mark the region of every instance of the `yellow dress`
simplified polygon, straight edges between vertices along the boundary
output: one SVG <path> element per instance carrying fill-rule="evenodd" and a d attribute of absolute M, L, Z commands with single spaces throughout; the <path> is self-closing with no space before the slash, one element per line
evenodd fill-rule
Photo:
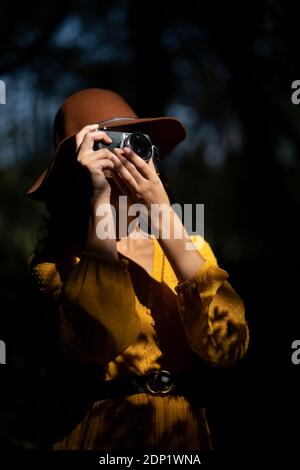
<path fill-rule="evenodd" d="M 119 260 L 109 260 L 93 253 L 83 252 L 80 257 L 72 260 L 33 260 L 31 271 L 41 293 L 54 299 L 59 309 L 61 348 L 66 358 L 74 363 L 98 363 L 103 373 L 99 381 L 135 374 L 144 374 L 151 369 L 163 369 L 175 374 L 201 374 L 201 364 L 206 363 L 212 366 L 227 367 L 243 357 L 248 347 L 249 333 L 245 315 L 244 303 L 227 280 L 229 274 L 219 267 L 210 245 L 199 235 L 190 235 L 191 239 L 205 260 L 199 269 L 190 279 L 179 283 L 158 241 L 153 236 L 154 256 L 152 277 L 136 263 L 119 254 Z M 212 445 L 203 403 L 178 395 L 157 396 L 144 393 L 95 401 L 84 416 L 68 434 L 54 444 L 54 449 L 93 449 L 109 451 L 115 449 L 137 450 L 143 448 L 165 451 L 210 450 Z"/>

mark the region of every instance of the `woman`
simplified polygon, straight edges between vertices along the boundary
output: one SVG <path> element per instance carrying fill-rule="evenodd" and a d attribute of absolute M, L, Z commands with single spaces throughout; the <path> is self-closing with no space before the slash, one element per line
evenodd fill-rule
<path fill-rule="evenodd" d="M 54 444 L 54 449 L 137 450 L 143 448 L 159 451 L 208 450 L 212 448 L 209 429 L 205 414 L 205 371 L 213 366 L 227 367 L 243 357 L 248 347 L 248 329 L 244 314 L 244 303 L 227 281 L 228 273 L 219 267 L 210 245 L 199 235 L 190 237 L 171 206 L 171 194 L 161 180 L 154 157 L 146 162 L 130 148 L 107 149 L 111 141 L 108 130 L 145 133 L 149 136 L 163 158 L 185 137 L 184 128 L 176 118 L 139 118 L 121 96 L 108 90 L 88 89 L 74 94 L 65 101 L 58 111 L 54 125 L 55 155 L 49 167 L 28 192 L 29 196 L 46 203 L 51 216 L 48 226 L 48 236 L 37 248 L 31 264 L 31 273 L 43 297 L 58 309 L 61 350 L 69 365 L 96 365 L 92 380 L 85 383 L 91 398 L 90 404 L 82 415 Z M 144 204 L 139 225 L 134 217 L 123 210 L 123 227 L 132 224 L 126 237 L 119 236 L 120 195 L 127 196 L 128 206 L 135 203 Z M 149 211 L 153 204 L 162 204 L 165 218 Z M 163 236 L 164 219 L 170 223 L 170 236 Z M 101 237 L 106 223 L 110 227 L 109 237 Z M 104 144 L 102 148 L 95 150 L 96 142 Z M 148 234 L 147 225 L 156 231 Z M 181 239 L 175 236 L 177 229 L 181 234 Z"/>

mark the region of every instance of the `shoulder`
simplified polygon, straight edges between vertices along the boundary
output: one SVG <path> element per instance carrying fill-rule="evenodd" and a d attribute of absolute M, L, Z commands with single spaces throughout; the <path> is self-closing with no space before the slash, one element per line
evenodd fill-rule
<path fill-rule="evenodd" d="M 58 294 L 65 279 L 74 265 L 78 263 L 79 258 L 73 258 L 72 260 L 60 259 L 42 259 L 39 257 L 34 257 L 30 263 L 29 269 L 29 273 L 34 283 L 38 289 L 41 293 L 46 294 L 56 295 Z"/>
<path fill-rule="evenodd" d="M 38 289 L 41 293 L 54 293 L 59 288 L 61 284 L 61 280 L 60 275 L 55 263 L 46 262 L 42 262 L 35 264 L 33 259 L 29 269 L 31 278 Z"/>

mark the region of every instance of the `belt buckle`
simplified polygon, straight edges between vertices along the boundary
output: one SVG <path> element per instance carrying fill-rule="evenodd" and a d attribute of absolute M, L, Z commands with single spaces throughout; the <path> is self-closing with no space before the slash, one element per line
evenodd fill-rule
<path fill-rule="evenodd" d="M 154 369 L 147 372 L 145 376 L 145 384 L 146 388 L 151 394 L 156 395 L 166 395 L 170 393 L 174 388 L 174 384 L 171 373 L 169 371 L 163 370 Z"/>

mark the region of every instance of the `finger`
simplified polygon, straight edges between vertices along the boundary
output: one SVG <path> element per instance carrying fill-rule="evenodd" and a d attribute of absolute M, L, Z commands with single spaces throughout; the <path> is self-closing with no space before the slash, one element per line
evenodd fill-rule
<path fill-rule="evenodd" d="M 88 131 L 94 131 L 99 129 L 99 125 L 97 124 L 90 124 L 92 125 L 87 125 L 82 128 L 76 135 L 76 142 L 77 148 L 80 146 L 85 135 Z"/>
<path fill-rule="evenodd" d="M 149 180 L 153 174 L 153 173 L 149 167 L 145 160 L 144 160 L 131 149 L 127 147 L 126 146 L 123 150 L 126 156 L 130 162 L 132 162 L 139 172 L 143 177 Z"/>
<path fill-rule="evenodd" d="M 115 164 L 115 170 L 120 176 L 127 186 L 133 190 L 138 191 L 139 186 L 138 185 L 136 180 L 124 165 L 118 155 Z"/>
<path fill-rule="evenodd" d="M 84 136 L 86 132 L 96 130 L 100 129 L 99 128 L 99 124 L 90 124 L 85 126 L 79 131 L 77 135 L 81 135 Z"/>
<path fill-rule="evenodd" d="M 90 152 L 88 158 L 91 160 L 98 160 L 102 158 L 106 158 L 110 159 L 114 161 L 117 158 L 115 154 L 107 148 L 103 148 L 98 150 Z"/>
<path fill-rule="evenodd" d="M 156 173 L 157 173 L 155 165 L 153 159 L 153 157 L 151 157 L 148 162 L 148 166 L 154 170 L 155 172 Z"/>
<path fill-rule="evenodd" d="M 96 172 L 100 174 L 103 170 L 107 169 L 110 170 L 114 170 L 114 164 L 111 160 L 105 159 L 101 159 L 100 161 L 96 161 L 89 167 L 91 172 L 91 170 Z"/>
<path fill-rule="evenodd" d="M 103 169 L 108 169 L 113 170 L 114 168 L 114 164 L 111 160 L 107 159 L 102 159 L 98 162 L 98 166 Z"/>
<path fill-rule="evenodd" d="M 104 158 L 108 159 L 112 161 L 116 161 L 117 158 L 115 154 L 111 152 L 108 148 L 104 148 L 97 151 L 81 152 L 79 154 L 77 158 L 77 161 L 82 165 L 86 166 L 90 166 L 93 162 L 97 162 Z"/>
<path fill-rule="evenodd" d="M 80 150 L 86 151 L 87 150 L 92 150 L 95 142 L 97 140 L 101 140 L 105 143 L 108 144 L 112 142 L 112 139 L 103 131 L 99 131 L 95 130 L 97 131 L 89 131 L 85 134 L 81 144 L 80 146 Z"/>
<path fill-rule="evenodd" d="M 144 179 L 144 178 L 139 171 L 132 162 L 129 161 L 128 158 L 123 155 L 123 149 L 115 148 L 113 151 L 121 161 L 124 166 L 138 183 L 140 184 Z"/>
<path fill-rule="evenodd" d="M 160 173 L 158 165 L 156 160 L 154 156 L 152 156 L 149 161 L 148 164 L 150 168 L 152 168 L 158 178 L 160 178 Z"/>

